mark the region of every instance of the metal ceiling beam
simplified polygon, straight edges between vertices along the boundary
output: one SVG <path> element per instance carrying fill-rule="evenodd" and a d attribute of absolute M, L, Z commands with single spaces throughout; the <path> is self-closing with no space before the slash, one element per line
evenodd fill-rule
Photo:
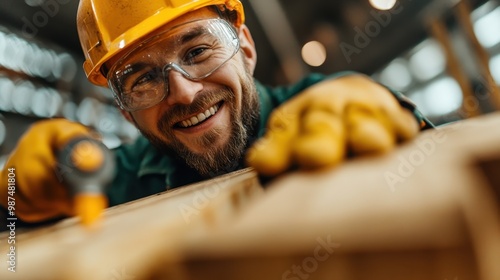
<path fill-rule="evenodd" d="M 270 43 L 280 62 L 284 74 L 287 80 L 290 82 L 296 81 L 306 74 L 308 71 L 300 56 L 301 50 L 300 44 L 295 35 L 288 20 L 283 8 L 277 0 L 253 0 L 248 2 L 254 11 Z"/>

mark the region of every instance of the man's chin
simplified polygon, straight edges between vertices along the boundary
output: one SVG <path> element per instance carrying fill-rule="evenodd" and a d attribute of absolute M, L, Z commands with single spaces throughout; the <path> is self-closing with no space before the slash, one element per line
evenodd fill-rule
<path fill-rule="evenodd" d="M 177 143 L 173 149 L 174 150 L 178 150 L 179 148 L 182 150 L 187 151 L 192 154 L 203 158 L 203 155 L 217 153 L 218 150 L 221 150 L 228 145 L 229 140 L 225 137 L 218 133 L 215 135 L 211 135 L 208 137 L 203 137 L 197 138 L 193 137 L 189 139 L 182 139 L 177 138 Z"/>
<path fill-rule="evenodd" d="M 233 171 L 237 169 L 243 155 L 246 141 L 240 138 L 236 141 L 232 140 L 225 143 L 219 139 L 219 141 L 212 141 L 208 146 L 206 141 L 204 145 L 197 145 L 193 144 L 194 141 L 185 146 L 181 141 L 179 141 L 172 145 L 167 145 L 158 138 L 150 135 L 145 135 L 155 147 L 163 153 L 177 158 L 191 168 L 197 171 L 201 176 L 209 178 Z"/>
<path fill-rule="evenodd" d="M 179 155 L 180 158 L 184 160 L 186 164 L 197 171 L 201 175 L 205 177 L 213 177 L 236 170 L 242 156 L 241 151 L 232 150 L 234 151 L 228 151 L 223 149 L 219 149 L 215 150 L 212 149 L 202 154 L 194 153 L 184 153 L 183 155 Z"/>

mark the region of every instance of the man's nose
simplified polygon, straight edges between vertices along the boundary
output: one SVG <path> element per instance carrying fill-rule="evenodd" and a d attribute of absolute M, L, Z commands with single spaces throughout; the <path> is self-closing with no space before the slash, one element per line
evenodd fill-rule
<path fill-rule="evenodd" d="M 168 94 L 166 100 L 168 105 L 181 104 L 185 104 L 187 105 L 192 103 L 197 93 L 203 89 L 203 86 L 201 82 L 191 80 L 187 78 L 177 71 L 168 71 L 167 75 L 168 83 Z"/>

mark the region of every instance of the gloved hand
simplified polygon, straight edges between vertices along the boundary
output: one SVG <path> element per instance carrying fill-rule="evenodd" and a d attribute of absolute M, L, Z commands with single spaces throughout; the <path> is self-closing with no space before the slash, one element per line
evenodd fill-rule
<path fill-rule="evenodd" d="M 15 216 L 26 222 L 39 222 L 62 216 L 70 216 L 74 215 L 73 203 L 68 188 L 64 183 L 61 176 L 65 170 L 58 165 L 56 160 L 58 151 L 71 140 L 77 137 L 91 137 L 91 131 L 82 125 L 63 119 L 54 119 L 36 122 L 20 139 L 17 146 L 11 154 L 0 174 L 0 204 L 7 209 L 7 197 L 8 193 L 7 186 L 9 168 L 15 168 Z"/>
<path fill-rule="evenodd" d="M 394 148 L 397 142 L 413 138 L 419 132 L 419 125 L 411 112 L 401 107 L 395 97 L 385 88 L 363 75 L 351 75 L 332 80 L 323 81 L 309 88 L 276 109 L 270 117 L 266 134 L 253 145 L 249 150 L 246 157 L 248 165 L 254 167 L 257 172 L 265 176 L 275 176 L 294 166 L 304 169 L 313 169 L 333 166 L 339 163 L 348 155 L 376 154 L 386 152 Z"/>

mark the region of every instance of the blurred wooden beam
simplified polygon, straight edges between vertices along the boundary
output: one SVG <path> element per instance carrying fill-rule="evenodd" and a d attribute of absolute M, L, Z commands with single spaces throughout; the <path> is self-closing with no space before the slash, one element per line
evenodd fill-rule
<path fill-rule="evenodd" d="M 457 55 L 454 50 L 444 22 L 442 18 L 432 18 L 430 21 L 430 31 L 433 37 L 439 42 L 443 49 L 446 57 L 447 67 L 448 73 L 458 82 L 463 94 L 463 98 L 462 111 L 467 119 L 468 118 L 480 115 L 479 105 L 472 89 L 471 82 L 463 70 Z M 476 106 L 469 106 L 468 100 L 473 100 Z"/>
<path fill-rule="evenodd" d="M 285 11 L 278 0 L 252 0 L 247 2 L 254 11 L 275 53 L 280 60 L 281 68 L 285 77 L 288 82 L 296 82 L 305 75 L 309 73 L 308 69 L 305 65 L 300 56 L 301 51 L 301 47 L 298 40 L 295 35 L 291 24 L 286 15 Z"/>
<path fill-rule="evenodd" d="M 496 83 L 493 77 L 489 66 L 490 58 L 488 53 L 479 41 L 475 33 L 472 23 L 471 15 L 472 11 L 469 4 L 469 1 L 463 0 L 456 5 L 455 10 L 455 15 L 459 22 L 465 34 L 473 49 L 476 56 L 481 73 L 486 81 L 486 84 L 488 92 L 488 96 L 493 105 L 496 110 L 500 110 L 500 89 Z"/>

